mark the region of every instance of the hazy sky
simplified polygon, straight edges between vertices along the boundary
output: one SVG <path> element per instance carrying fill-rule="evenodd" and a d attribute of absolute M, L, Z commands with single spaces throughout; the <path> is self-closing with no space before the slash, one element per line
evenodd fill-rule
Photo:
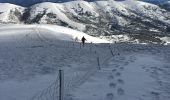
<path fill-rule="evenodd" d="M 11 3 L 23 6 L 29 6 L 33 4 L 46 1 L 55 2 L 59 2 L 70 1 L 74 1 L 72 0 L 0 0 L 1 3 Z M 170 0 L 143 0 L 141 1 L 146 1 L 157 2 L 160 1 L 158 2 L 168 1 Z M 94 0 L 86 0 L 89 1 L 96 1 Z"/>

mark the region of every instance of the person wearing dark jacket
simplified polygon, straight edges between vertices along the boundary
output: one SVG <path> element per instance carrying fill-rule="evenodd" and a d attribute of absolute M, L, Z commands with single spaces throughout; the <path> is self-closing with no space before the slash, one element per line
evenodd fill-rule
<path fill-rule="evenodd" d="M 84 45 L 86 40 L 87 39 L 83 36 L 81 40 L 84 47 Z"/>

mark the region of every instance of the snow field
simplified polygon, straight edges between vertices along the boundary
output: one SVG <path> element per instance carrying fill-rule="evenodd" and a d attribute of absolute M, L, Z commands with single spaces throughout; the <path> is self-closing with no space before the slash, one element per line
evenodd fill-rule
<path fill-rule="evenodd" d="M 80 47 L 80 43 L 75 43 L 73 39 L 74 39 L 77 35 L 79 39 L 81 36 L 85 36 L 88 41 L 92 41 L 100 43 L 107 41 L 88 36 L 83 33 L 64 28 L 50 25 L 45 27 L 51 27 L 46 29 L 43 25 L 39 26 L 33 25 L 8 25 L 8 29 L 5 25 L 0 28 L 1 32 L 0 51 L 1 51 L 0 56 L 0 64 L 1 62 L 0 71 L 0 78 L 2 82 L 0 85 L 0 96 L 2 100 L 41 100 L 52 99 L 58 96 L 58 87 L 57 89 L 58 83 L 57 78 L 59 69 L 63 69 L 65 73 L 65 81 L 66 97 L 72 89 L 79 86 L 85 82 L 97 69 L 98 71 L 95 49 L 99 49 L 98 48 L 97 44 L 86 44 L 85 47 Z M 15 91 L 19 91 L 12 95 L 10 93 Z M 76 34 L 70 34 L 74 32 Z M 104 51 L 101 47 L 100 49 Z"/>
<path fill-rule="evenodd" d="M 169 52 L 169 50 L 164 48 L 170 48 L 166 46 L 164 47 L 156 45 L 149 45 L 121 44 L 114 44 L 113 47 L 114 57 L 111 59 L 109 61 L 102 69 L 102 70 L 97 72 L 94 76 L 90 77 L 89 81 L 88 81 L 81 86 L 78 91 L 77 91 L 72 95 L 76 98 L 72 100 L 92 100 L 90 99 L 97 100 L 130 100 L 169 100 L 169 85 L 168 85 L 170 80 L 167 77 L 169 76 L 167 70 L 169 70 L 169 61 L 168 63 L 164 60 L 162 59 L 166 59 L 164 54 L 168 54 L 167 56 L 169 56 L 168 52 Z"/>
<path fill-rule="evenodd" d="M 5 25 L 0 27 L 0 81 L 0 99 L 3 100 L 55 100 L 58 96 L 58 69 L 64 69 L 65 87 L 65 100 L 125 100 L 169 100 L 170 86 L 169 72 L 170 68 L 169 65 L 170 51 L 169 46 L 161 45 L 130 44 L 126 43 L 108 44 L 108 41 L 99 39 L 89 36 L 85 36 L 89 42 L 83 48 L 79 42 L 74 42 L 74 37 L 79 37 L 84 36 L 84 33 L 79 32 L 57 26 L 47 25 L 11 25 L 5 26 Z M 99 59 L 101 69 L 100 71 L 97 61 L 97 56 Z M 91 41 L 99 44 L 90 44 Z"/>

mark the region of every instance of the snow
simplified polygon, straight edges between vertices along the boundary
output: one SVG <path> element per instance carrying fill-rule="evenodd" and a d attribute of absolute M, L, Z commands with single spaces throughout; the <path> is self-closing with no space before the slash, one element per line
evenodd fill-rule
<path fill-rule="evenodd" d="M 85 36 L 88 42 L 101 43 L 110 43 L 105 40 L 99 39 L 89 36 L 84 33 L 80 32 L 70 29 L 59 26 L 51 25 L 12 25 L 1 25 L 0 30 L 0 76 L 0 100 L 29 100 L 33 98 L 37 94 L 44 90 L 56 80 L 57 80 L 58 72 L 59 69 L 63 68 L 65 72 L 65 77 L 68 77 L 66 81 L 68 81 L 66 85 L 67 89 L 72 88 L 69 83 L 76 84 L 80 84 L 79 80 L 74 79 L 81 79 L 84 74 L 84 72 L 86 76 L 87 69 L 91 69 L 94 64 L 96 60 L 93 56 L 96 54 L 89 54 L 91 45 L 85 44 L 90 48 L 85 48 L 80 51 L 80 44 L 73 41 L 75 36 L 79 38 Z M 78 67 L 80 66 L 86 70 L 84 71 Z M 84 63 L 88 61 L 90 63 Z M 89 68 L 85 67 L 89 65 Z M 85 55 L 83 54 L 88 53 Z M 96 66 L 93 67 L 96 68 Z"/>
<path fill-rule="evenodd" d="M 120 64 L 120 62 L 114 62 L 117 60 L 113 59 L 112 58 L 109 64 L 109 67 L 105 68 L 100 72 L 99 72 L 94 76 L 90 79 L 90 81 L 84 84 L 83 85 L 81 89 L 80 87 L 80 91 L 78 91 L 74 94 L 78 96 L 75 100 L 91 100 L 89 99 L 98 100 L 115 100 L 113 99 L 120 100 L 141 100 L 138 98 L 142 98 L 144 97 L 141 96 L 146 95 L 142 93 L 147 93 L 148 89 L 153 87 L 152 83 L 155 81 L 148 75 L 148 73 L 143 70 L 141 66 L 145 64 L 143 63 L 150 65 L 154 62 L 153 61 L 159 64 L 159 62 L 155 61 L 151 56 L 143 55 L 137 55 L 133 56 L 132 58 L 132 56 L 122 59 L 126 59 L 125 62 L 123 60 Z M 152 100 L 150 99 L 149 99 L 145 98 L 145 100 Z M 112 67 L 115 66 L 116 66 L 116 68 Z M 118 59 L 121 60 L 121 58 Z M 128 63 L 131 62 L 133 63 Z"/>
<path fill-rule="evenodd" d="M 170 42 L 170 37 L 164 37 L 160 38 L 160 39 L 166 43 L 164 44 L 169 44 Z"/>
<path fill-rule="evenodd" d="M 14 11 L 16 9 L 20 10 L 21 11 L 22 11 L 26 8 L 23 8 L 23 7 L 12 4 L 6 3 L 0 3 L 0 21 L 4 22 L 8 22 L 9 21 L 9 17 L 8 19 L 10 12 L 10 11 Z"/>
<path fill-rule="evenodd" d="M 92 15 L 98 17 L 96 16 L 100 16 L 99 15 L 94 7 L 95 6 L 92 6 L 89 2 L 83 1 L 74 1 L 70 2 L 62 3 L 66 8 L 68 12 L 73 13 L 75 15 L 79 15 L 77 13 L 81 12 L 82 13 L 91 12 Z"/>
<path fill-rule="evenodd" d="M 60 69 L 64 70 L 65 85 L 65 100 L 140 100 L 169 100 L 170 96 L 170 65 L 169 61 L 170 57 L 170 49 L 169 45 L 159 45 L 137 44 L 126 44 L 122 43 L 114 44 L 106 40 L 90 36 L 84 33 L 67 28 L 55 25 L 39 24 L 41 25 L 22 25 L 20 24 L 16 25 L 8 24 L 6 25 L 0 25 L 0 100 L 52 100 L 58 96 L 58 70 Z M 84 1 L 74 1 L 66 3 L 50 3 L 48 2 L 39 4 L 32 6 L 31 17 L 35 17 L 38 13 L 42 13 L 46 8 L 48 13 L 52 12 L 56 14 L 58 19 L 68 23 L 82 31 L 85 29 L 85 25 L 71 20 L 65 13 L 67 12 L 76 15 L 79 13 L 74 9 L 81 10 L 83 7 L 83 14 L 87 11 L 92 13 L 93 16 L 98 16 L 97 9 L 101 9 L 106 12 L 118 11 L 125 15 L 129 15 L 131 14 L 127 9 L 127 5 L 131 4 L 131 8 L 147 16 L 156 17 L 164 21 L 160 11 L 161 9 L 156 10 L 155 16 L 149 16 L 153 14 L 152 9 L 158 8 L 157 6 L 139 1 L 126 0 L 122 2 L 114 1 L 97 1 L 88 3 Z M 0 4 L 0 12 L 6 12 L 1 14 L 0 15 L 0 20 L 7 21 L 10 9 L 15 9 L 16 6 L 9 4 Z M 111 37 L 117 42 L 123 41 L 128 41 L 131 39 L 126 35 L 115 35 Z M 83 48 L 80 42 L 82 36 L 85 36 L 87 44 Z M 126 24 L 126 20 L 118 17 L 116 18 L 120 20 L 119 24 L 122 25 Z M 160 38 L 167 43 L 169 43 L 169 37 Z M 151 7 L 151 12 L 144 12 L 146 11 L 145 7 Z M 100 66 L 98 65 L 97 58 L 99 58 Z M 79 41 L 75 42 L 76 36 Z M 44 19 L 41 19 L 43 24 Z M 78 5 L 81 5 L 80 9 Z M 168 19 L 167 23 L 169 23 Z"/>
<path fill-rule="evenodd" d="M 85 30 L 85 25 L 84 25 L 80 23 L 75 22 L 69 19 L 64 12 L 64 6 L 60 4 L 51 3 L 49 2 L 44 2 L 46 3 L 37 4 L 33 6 L 32 5 L 31 13 L 32 11 L 31 16 L 32 14 L 31 18 L 34 18 L 37 14 L 41 12 L 42 14 L 45 9 L 47 10 L 47 13 L 51 13 L 56 14 L 58 19 L 67 23 L 71 26 L 75 27 L 80 30 L 82 31 Z"/>
<path fill-rule="evenodd" d="M 58 26 L 52 25 L 1 25 L 0 30 L 0 100 L 53 100 L 57 98 L 58 94 L 58 70 L 60 69 L 64 70 L 64 74 L 65 100 L 126 100 L 169 100 L 170 92 L 170 81 L 169 77 L 170 73 L 170 62 L 169 64 L 170 52 L 169 45 L 163 45 L 133 44 L 121 43 L 111 44 L 107 41 L 89 36 L 84 33 Z M 85 36 L 89 43 L 90 42 L 98 43 L 99 44 L 87 43 L 83 48 L 80 43 L 73 40 L 77 35 L 78 38 Z M 100 65 L 98 67 L 97 57 L 99 60 Z"/>
<path fill-rule="evenodd" d="M 143 16 L 145 16 L 149 17 L 153 19 L 156 19 L 165 23 L 170 23 L 169 19 L 168 21 L 165 20 L 167 15 L 163 15 L 162 11 L 167 11 L 163 9 L 162 9 L 157 5 L 156 5 L 149 3 L 138 1 L 130 0 L 126 0 L 123 2 L 126 6 L 126 8 L 129 8 L 133 10 L 138 13 L 139 13 Z"/>
<path fill-rule="evenodd" d="M 141 19 L 139 20 L 149 20 L 151 21 L 156 20 L 165 23 L 165 25 L 163 26 L 170 24 L 169 15 L 168 11 L 165 10 L 156 5 L 140 1 L 130 0 L 117 1 L 111 0 L 107 0 L 109 1 L 94 1 L 90 2 L 84 1 L 71 1 L 63 3 L 57 3 L 45 2 L 36 4 L 28 8 L 26 8 L 10 4 L 1 3 L 0 9 L 0 21 L 3 22 L 16 22 L 18 23 L 23 21 L 19 21 L 20 17 L 17 22 L 15 17 L 18 17 L 9 11 L 15 11 L 17 8 L 21 14 L 23 13 L 24 9 L 29 9 L 30 11 L 30 16 L 28 16 L 28 20 L 27 18 L 28 23 L 34 23 L 34 21 L 37 23 L 44 24 L 49 23 L 62 25 L 63 22 L 65 26 L 71 27 L 74 29 L 81 31 L 86 31 L 86 26 L 87 26 L 85 21 L 90 19 L 90 21 L 94 23 L 92 25 L 97 22 L 98 17 L 103 16 L 102 14 L 108 14 L 113 20 L 112 21 L 117 23 L 118 25 L 123 26 L 130 24 L 130 19 L 129 21 L 125 18 L 127 17 L 128 18 L 132 17 L 136 18 L 140 17 Z M 104 18 L 108 16 L 104 15 Z M 81 18 L 86 18 L 82 20 L 81 19 Z M 39 15 L 40 19 L 38 17 Z M 89 21 L 88 24 L 90 23 Z"/>
<path fill-rule="evenodd" d="M 11 38 L 12 37 L 8 37 L 12 35 L 13 37 L 17 37 L 13 39 L 21 38 L 27 35 L 28 35 L 29 31 L 40 31 L 44 30 L 43 34 L 42 32 L 43 37 L 45 37 L 51 39 L 55 38 L 59 40 L 74 41 L 75 41 L 76 36 L 80 41 L 83 36 L 87 39 L 88 44 L 89 43 L 109 43 L 109 41 L 104 40 L 97 38 L 95 38 L 86 34 L 82 32 L 81 32 L 71 29 L 60 26 L 54 25 L 21 25 L 17 24 L 19 25 L 8 25 L 8 27 L 5 25 L 1 26 L 0 29 L 3 32 L 1 33 L 0 34 L 2 40 L 0 41 L 4 40 L 8 40 L 7 39 L 3 37 Z M 28 33 L 22 34 L 26 31 L 24 30 L 28 30 Z M 33 35 L 32 37 L 38 34 L 29 33 Z M 9 31 L 6 31 L 7 30 Z"/>
<path fill-rule="evenodd" d="M 106 39 L 113 42 L 113 43 L 118 42 L 116 43 L 120 42 L 118 43 L 125 42 L 129 42 L 133 40 L 129 37 L 131 36 L 125 35 L 114 35 L 107 37 L 103 36 L 99 36 L 101 37 L 99 38 Z"/>
<path fill-rule="evenodd" d="M 43 75 L 45 76 L 38 77 L 38 76 L 34 78 L 29 80 L 30 81 L 22 81 L 24 82 L 19 81 L 9 80 L 1 83 L 0 86 L 0 94 L 1 100 L 28 100 L 30 97 L 31 94 L 32 96 L 36 94 L 37 92 L 34 91 L 41 91 L 42 87 L 48 87 L 50 82 L 54 80 L 56 77 L 52 75 Z M 17 89 L 17 93 L 16 91 Z M 28 94 L 29 92 L 29 96 Z"/>
<path fill-rule="evenodd" d="M 112 1 L 114 0 L 111 0 L 107 1 L 99 1 L 91 2 L 92 5 L 96 8 L 101 10 L 105 12 L 109 12 L 112 13 L 113 11 L 117 11 L 125 15 L 129 15 L 129 14 L 126 8 L 125 9 L 125 5 L 120 2 Z"/>

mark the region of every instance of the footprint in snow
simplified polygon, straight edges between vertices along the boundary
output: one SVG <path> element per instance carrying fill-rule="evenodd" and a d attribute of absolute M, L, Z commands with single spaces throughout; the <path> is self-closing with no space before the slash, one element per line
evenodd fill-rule
<path fill-rule="evenodd" d="M 160 100 L 160 93 L 152 91 L 153 92 L 150 92 L 152 96 L 153 100 Z"/>
<path fill-rule="evenodd" d="M 136 59 L 136 57 L 131 56 L 130 58 L 130 62 L 134 62 Z"/>
<path fill-rule="evenodd" d="M 128 65 L 129 63 L 130 62 L 125 62 L 124 65 Z"/>
<path fill-rule="evenodd" d="M 121 74 L 122 73 L 118 72 L 114 75 L 119 76 L 121 76 Z"/>
<path fill-rule="evenodd" d="M 119 60 L 125 60 L 125 57 L 120 57 Z"/>
<path fill-rule="evenodd" d="M 124 81 L 122 79 L 118 79 L 117 82 L 121 84 L 124 84 Z"/>
<path fill-rule="evenodd" d="M 122 88 L 118 88 L 117 90 L 117 94 L 120 95 L 124 95 L 125 94 L 123 89 Z"/>
<path fill-rule="evenodd" d="M 142 69 L 146 69 L 146 66 L 142 65 Z"/>
<path fill-rule="evenodd" d="M 124 70 L 124 67 L 120 67 L 120 70 Z"/>
<path fill-rule="evenodd" d="M 73 100 L 73 95 L 69 94 L 65 94 L 67 95 L 65 99 L 68 100 Z"/>
<path fill-rule="evenodd" d="M 115 65 L 116 68 L 120 67 L 118 66 L 120 65 Z"/>
<path fill-rule="evenodd" d="M 114 69 L 113 68 L 112 72 L 116 72 L 118 70 Z"/>
<path fill-rule="evenodd" d="M 116 87 L 116 83 L 112 83 L 114 82 L 110 83 L 109 85 L 111 88 L 115 88 Z"/>
<path fill-rule="evenodd" d="M 114 77 L 115 76 L 111 75 L 107 78 L 110 79 L 114 79 Z"/>
<path fill-rule="evenodd" d="M 114 94 L 112 93 L 107 93 L 106 96 L 106 100 L 113 100 L 114 98 Z"/>
<path fill-rule="evenodd" d="M 128 60 L 133 63 L 134 62 L 136 61 L 133 60 Z"/>

